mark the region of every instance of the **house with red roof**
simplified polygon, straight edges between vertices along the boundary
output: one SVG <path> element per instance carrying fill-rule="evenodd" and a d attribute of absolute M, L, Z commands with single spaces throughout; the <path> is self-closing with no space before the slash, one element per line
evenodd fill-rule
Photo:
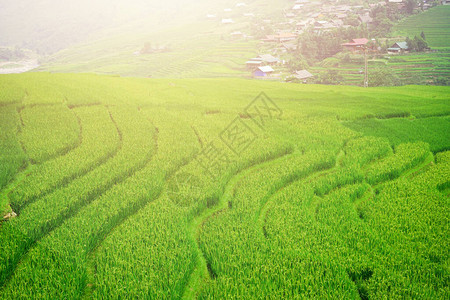
<path fill-rule="evenodd" d="M 267 35 L 265 39 L 261 40 L 264 42 L 276 42 L 281 43 L 295 40 L 298 36 L 297 34 L 291 33 L 282 32 L 276 35 Z"/>
<path fill-rule="evenodd" d="M 369 42 L 369 40 L 365 38 L 360 38 L 356 39 L 352 39 L 352 41 L 347 43 L 342 44 L 342 45 L 346 51 L 347 50 L 354 52 L 358 51 L 363 49 L 365 45 Z"/>

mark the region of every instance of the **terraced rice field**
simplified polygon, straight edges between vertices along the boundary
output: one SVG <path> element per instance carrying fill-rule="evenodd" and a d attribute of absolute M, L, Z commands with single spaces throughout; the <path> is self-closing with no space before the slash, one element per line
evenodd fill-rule
<path fill-rule="evenodd" d="M 422 31 L 425 33 L 426 39 L 430 46 L 434 48 L 450 48 L 450 31 L 449 27 L 450 7 L 445 5 L 441 5 L 430 9 L 428 11 L 414 15 L 408 18 L 396 25 L 394 31 L 401 35 L 408 35 L 412 37 L 415 35 L 419 35 Z"/>
<path fill-rule="evenodd" d="M 250 299 L 335 298 L 358 299 L 401 298 L 449 298 L 449 243 L 450 89 L 445 87 L 360 88 L 356 87 L 303 85 L 235 79 L 139 79 L 92 75 L 30 73 L 0 77 L 0 198 L 0 207 L 5 215 L 10 208 L 18 215 L 0 223 L 0 298 L 5 299 L 121 299 L 216 299 L 231 298 Z"/>
<path fill-rule="evenodd" d="M 442 85 L 442 83 L 438 83 L 438 79 L 444 79 L 448 81 L 450 78 L 450 51 L 444 50 L 433 52 L 397 54 L 387 55 L 369 60 L 369 73 L 374 72 L 379 68 L 385 68 L 398 79 L 398 84 L 404 85 L 413 84 L 419 84 L 424 85 L 435 84 Z M 333 68 L 313 67 L 311 69 L 315 74 L 329 70 L 334 70 L 340 73 L 343 78 L 341 84 L 362 86 L 364 74 L 360 71 L 364 69 L 362 64 L 348 63 L 343 63 L 341 66 Z M 371 83 L 371 78 L 369 75 L 369 86 Z"/>

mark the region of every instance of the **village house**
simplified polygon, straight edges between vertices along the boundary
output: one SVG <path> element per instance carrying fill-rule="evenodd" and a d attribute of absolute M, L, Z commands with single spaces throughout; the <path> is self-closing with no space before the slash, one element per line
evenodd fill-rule
<path fill-rule="evenodd" d="M 408 51 L 408 46 L 407 42 L 396 42 L 390 47 L 386 50 L 390 53 L 400 53 Z"/>
<path fill-rule="evenodd" d="M 281 43 L 294 40 L 297 38 L 297 35 L 292 33 L 279 33 L 277 37 L 275 37 L 279 40 L 277 41 Z"/>
<path fill-rule="evenodd" d="M 246 36 L 240 31 L 233 31 L 235 32 L 231 32 L 230 35 L 232 39 L 240 39 Z"/>
<path fill-rule="evenodd" d="M 405 5 L 404 1 L 402 0 L 386 0 L 386 2 L 387 4 L 392 6 L 396 5 L 398 9 L 403 9 Z"/>
<path fill-rule="evenodd" d="M 329 23 L 328 21 L 316 21 L 314 24 L 314 26 L 315 32 L 328 31 L 337 27 L 339 27 L 333 23 Z M 343 26 L 343 23 L 342 24 Z"/>
<path fill-rule="evenodd" d="M 351 6 L 343 5 L 341 6 L 339 6 L 335 7 L 334 11 L 343 12 L 350 12 L 352 11 L 352 7 Z"/>
<path fill-rule="evenodd" d="M 233 24 L 234 23 L 233 19 L 222 19 L 222 24 Z"/>
<path fill-rule="evenodd" d="M 263 67 L 259 67 L 253 72 L 253 76 L 257 78 L 262 78 L 271 76 L 273 74 L 274 70 L 271 66 L 261 66 Z"/>
<path fill-rule="evenodd" d="M 261 60 L 263 62 L 268 65 L 275 65 L 279 64 L 281 60 L 280 59 L 269 54 L 262 54 L 264 55 L 259 55 L 257 58 Z"/>
<path fill-rule="evenodd" d="M 293 13 L 286 13 L 285 16 L 287 18 L 295 18 L 296 15 Z"/>
<path fill-rule="evenodd" d="M 298 49 L 298 45 L 295 43 L 283 43 L 282 46 L 282 51 L 285 52 L 293 52 L 297 50 Z"/>
<path fill-rule="evenodd" d="M 255 58 L 254 59 L 250 59 L 250 60 L 246 62 L 246 65 L 247 69 L 253 72 L 254 71 L 259 67 L 262 65 L 262 60 Z"/>
<path fill-rule="evenodd" d="M 307 81 L 311 78 L 315 76 L 306 70 L 299 70 L 301 71 L 296 71 L 292 76 L 293 79 L 295 79 L 303 81 L 303 83 L 307 83 Z"/>
<path fill-rule="evenodd" d="M 261 40 L 264 42 L 276 42 L 281 43 L 295 40 L 297 37 L 297 35 L 292 33 L 280 33 L 276 35 L 267 35 L 265 39 Z"/>
<path fill-rule="evenodd" d="M 341 44 L 344 48 L 346 50 L 354 52 L 358 51 L 364 48 L 364 47 L 369 41 L 368 39 L 364 38 L 360 38 L 356 39 L 353 39 L 351 42 L 347 43 Z"/>
<path fill-rule="evenodd" d="M 335 14 L 335 17 L 338 19 L 345 19 L 349 16 L 347 14 L 343 13 L 339 13 Z"/>
<path fill-rule="evenodd" d="M 296 30 L 302 30 L 304 29 L 311 24 L 314 23 L 314 19 L 310 18 L 311 19 L 307 19 L 300 22 L 296 23 L 295 28 L 296 26 Z"/>
<path fill-rule="evenodd" d="M 371 15 L 366 14 L 364 15 L 360 15 L 358 18 L 361 23 L 365 24 L 369 24 L 373 23 L 373 18 L 369 16 Z"/>
<path fill-rule="evenodd" d="M 344 24 L 343 20 L 339 19 L 334 19 L 332 22 L 332 24 L 336 27 L 343 27 L 344 25 Z"/>

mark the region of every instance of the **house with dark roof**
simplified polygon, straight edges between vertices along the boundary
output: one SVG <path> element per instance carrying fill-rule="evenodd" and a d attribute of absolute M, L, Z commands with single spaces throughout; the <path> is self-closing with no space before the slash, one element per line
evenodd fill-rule
<path fill-rule="evenodd" d="M 254 71 L 263 64 L 262 60 L 257 58 L 253 58 L 246 62 L 246 66 L 248 70 L 253 71 Z"/>
<path fill-rule="evenodd" d="M 300 80 L 304 82 L 305 84 L 307 81 L 307 80 L 315 76 L 306 70 L 300 70 L 295 72 L 292 77 L 298 80 Z"/>
<path fill-rule="evenodd" d="M 296 51 L 298 49 L 298 45 L 295 43 L 283 43 L 282 46 L 282 50 L 283 48 L 285 52 Z"/>
<path fill-rule="evenodd" d="M 276 42 L 281 43 L 294 40 L 297 38 L 297 35 L 293 33 L 285 33 L 283 32 L 276 35 L 267 35 L 265 39 L 262 40 L 265 42 Z"/>
<path fill-rule="evenodd" d="M 279 63 L 280 63 L 280 59 L 269 54 L 262 54 L 264 55 L 260 55 L 256 58 L 258 58 L 263 62 L 268 65 L 275 65 Z"/>
<path fill-rule="evenodd" d="M 386 50 L 390 53 L 401 53 L 407 51 L 408 51 L 408 46 L 407 42 L 396 42 L 390 47 Z"/>

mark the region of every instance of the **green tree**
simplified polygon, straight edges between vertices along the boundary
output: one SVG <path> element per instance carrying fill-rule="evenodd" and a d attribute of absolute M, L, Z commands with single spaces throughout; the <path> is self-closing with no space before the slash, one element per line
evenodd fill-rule
<path fill-rule="evenodd" d="M 427 42 L 420 37 L 415 35 L 414 40 L 417 45 L 417 51 L 420 52 L 424 51 L 424 50 L 428 49 L 428 45 Z"/>
<path fill-rule="evenodd" d="M 329 69 L 329 70 L 321 72 L 318 77 L 316 81 L 318 83 L 323 84 L 336 85 L 341 83 L 344 79 L 340 72 L 337 70 L 333 69 Z"/>
<path fill-rule="evenodd" d="M 287 56 L 287 66 L 289 70 L 289 71 L 294 72 L 299 70 L 306 69 L 309 67 L 308 63 L 303 56 L 299 53 L 294 53 Z"/>
<path fill-rule="evenodd" d="M 424 31 L 422 31 L 420 35 L 423 40 L 426 41 L 426 39 Z"/>
<path fill-rule="evenodd" d="M 413 13 L 415 8 L 416 8 L 417 4 L 415 0 L 407 0 L 405 4 L 405 10 L 407 14 L 411 14 Z"/>
<path fill-rule="evenodd" d="M 411 52 L 416 52 L 418 47 L 417 44 L 416 40 L 412 39 L 411 40 L 408 36 L 406 39 L 406 42 L 408 46 L 408 50 Z"/>

